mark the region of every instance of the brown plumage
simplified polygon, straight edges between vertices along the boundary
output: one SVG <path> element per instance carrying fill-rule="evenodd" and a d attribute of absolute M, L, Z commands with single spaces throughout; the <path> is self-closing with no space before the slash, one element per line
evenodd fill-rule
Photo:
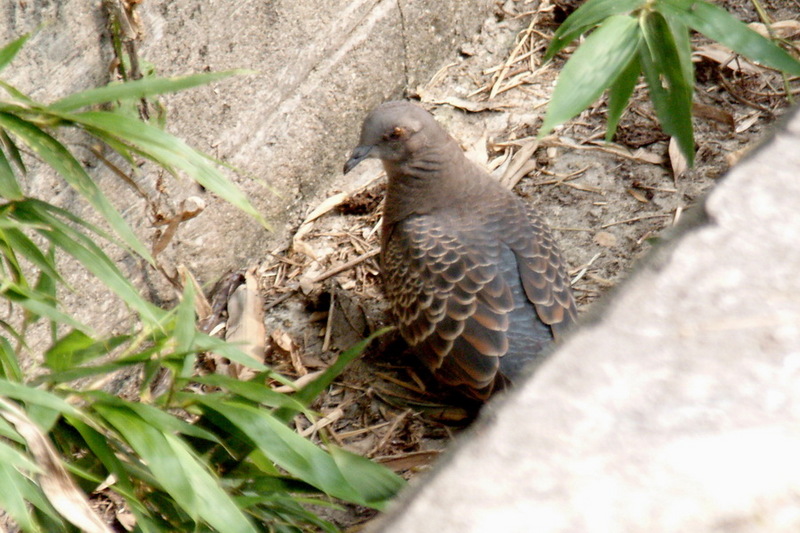
<path fill-rule="evenodd" d="M 382 230 L 381 267 L 385 292 L 402 335 L 439 380 L 477 398 L 486 399 L 498 385 L 514 379 L 525 364 L 533 360 L 578 317 L 562 257 L 545 222 L 481 168 L 467 159 L 454 139 L 423 108 L 409 102 L 396 101 L 380 105 L 365 118 L 359 144 L 344 167 L 345 174 L 365 158 L 381 158 L 389 179 Z"/>

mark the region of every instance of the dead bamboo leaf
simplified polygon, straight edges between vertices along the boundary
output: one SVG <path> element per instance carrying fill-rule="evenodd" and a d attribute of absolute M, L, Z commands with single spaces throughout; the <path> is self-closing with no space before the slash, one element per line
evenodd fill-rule
<path fill-rule="evenodd" d="M 338 406 L 332 411 L 316 421 L 310 426 L 299 432 L 302 437 L 307 437 L 318 431 L 322 428 L 327 426 L 343 417 L 345 412 Z"/>
<path fill-rule="evenodd" d="M 500 181 L 505 186 L 510 189 L 514 187 L 519 182 L 521 178 L 529 173 L 536 168 L 536 162 L 531 159 L 541 143 L 535 139 L 522 145 L 518 151 L 512 156 L 511 161 Z"/>
<path fill-rule="evenodd" d="M 696 102 L 692 104 L 692 114 L 697 117 L 710 119 L 726 125 L 733 129 L 735 126 L 735 121 L 732 114 L 718 107 Z"/>
<path fill-rule="evenodd" d="M 769 31 L 765 24 L 761 23 L 752 23 L 748 24 L 749 27 L 763 36 L 771 39 L 770 30 L 777 38 L 791 40 L 797 38 L 800 34 L 800 21 L 794 20 L 784 20 L 782 21 L 777 21 L 769 25 Z"/>
<path fill-rule="evenodd" d="M 649 199 L 644 191 L 634 188 L 628 188 L 626 191 L 633 197 L 638 201 L 644 203 L 649 203 Z"/>
<path fill-rule="evenodd" d="M 179 207 L 178 214 L 173 216 L 159 221 L 153 224 L 159 226 L 166 225 L 166 227 L 161 233 L 154 243 L 152 249 L 152 255 L 155 257 L 161 253 L 168 245 L 174 237 L 180 224 L 197 216 L 205 209 L 205 201 L 198 197 L 188 197 L 182 201 Z"/>
<path fill-rule="evenodd" d="M 579 144 L 568 138 L 550 139 L 549 142 L 546 137 L 543 141 L 548 141 L 546 144 L 553 144 L 557 146 L 564 146 L 572 149 L 585 150 L 595 150 L 619 156 L 625 158 L 644 163 L 656 165 L 661 165 L 664 161 L 663 157 L 649 150 L 642 148 L 632 151 L 625 147 L 614 143 L 607 143 L 603 141 L 590 141 L 584 145 Z"/>
<path fill-rule="evenodd" d="M 489 101 L 483 102 L 476 102 L 469 100 L 456 97 L 448 97 L 434 103 L 439 104 L 445 104 L 461 110 L 473 113 L 477 113 L 487 111 L 500 111 L 508 108 L 511 106 L 502 103 Z"/>
<path fill-rule="evenodd" d="M 593 241 L 602 246 L 607 248 L 611 248 L 617 245 L 617 237 L 613 234 L 609 232 L 605 231 L 600 231 L 594 235 Z"/>
<path fill-rule="evenodd" d="M 487 134 L 485 128 L 480 137 L 473 143 L 469 146 L 465 152 L 466 157 L 483 168 L 484 168 L 488 165 Z"/>
<path fill-rule="evenodd" d="M 732 50 L 722 45 L 715 43 L 711 43 L 696 50 L 692 55 L 707 59 L 733 71 L 752 74 L 758 74 L 766 70 L 735 54 Z"/>
<path fill-rule="evenodd" d="M 254 267 L 245 272 L 245 283 L 239 286 L 233 293 L 228 302 L 228 317 L 226 332 L 226 340 L 240 345 L 241 349 L 259 363 L 263 362 L 265 349 L 264 302 L 259 290 Z M 231 376 L 241 380 L 247 380 L 253 377 L 257 372 L 238 363 L 231 362 L 229 371 Z"/>
<path fill-rule="evenodd" d="M 299 354 L 299 350 L 295 342 L 287 332 L 281 329 L 275 329 L 270 336 L 273 343 L 273 347 L 277 349 L 285 355 L 289 357 L 291 363 L 296 373 L 301 376 L 308 374 L 308 371 L 303 363 Z"/>
<path fill-rule="evenodd" d="M 677 182 L 688 169 L 688 163 L 683 153 L 678 146 L 675 137 L 670 137 L 669 146 L 668 150 L 674 181 Z"/>
<path fill-rule="evenodd" d="M 39 485 L 47 498 L 56 510 L 74 526 L 88 533 L 112 533 L 112 531 L 93 510 L 86 496 L 73 481 L 48 437 L 40 429 L 16 404 L 0 397 L 0 415 L 13 425 L 18 433 L 26 442 L 28 449 L 35 459 L 41 470 L 36 477 Z"/>
<path fill-rule="evenodd" d="M 185 265 L 179 265 L 177 271 L 184 286 L 188 283 L 193 284 L 195 295 L 195 312 L 197 313 L 198 321 L 202 321 L 208 318 L 212 313 L 212 307 L 208 300 L 205 296 L 201 287 L 194 276 Z"/>
<path fill-rule="evenodd" d="M 761 117 L 761 114 L 757 111 L 755 111 L 745 118 L 740 120 L 736 126 L 734 131 L 737 133 L 742 133 L 746 131 L 752 127 Z"/>
<path fill-rule="evenodd" d="M 379 457 L 373 459 L 395 472 L 400 472 L 410 470 L 415 470 L 427 466 L 440 455 L 441 452 L 437 450 L 424 450 L 398 455 Z"/>

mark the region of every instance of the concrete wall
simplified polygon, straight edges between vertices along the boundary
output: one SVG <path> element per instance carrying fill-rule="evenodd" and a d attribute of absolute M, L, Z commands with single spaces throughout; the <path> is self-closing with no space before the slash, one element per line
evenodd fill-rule
<path fill-rule="evenodd" d="M 167 130 L 186 139 L 190 144 L 241 169 L 246 177 L 233 176 L 276 230 L 270 234 L 253 221 L 186 183 L 169 183 L 170 196 L 177 201 L 188 195 L 201 195 L 209 205 L 204 214 L 180 229 L 181 250 L 168 252 L 173 263 L 187 263 L 202 281 L 213 281 L 226 269 L 239 267 L 262 256 L 316 203 L 318 191 L 340 177 L 347 150 L 353 146 L 365 111 L 385 98 L 402 96 L 404 88 L 426 81 L 455 48 L 476 32 L 489 12 L 488 0 L 333 0 L 324 2 L 289 0 L 214 2 L 198 0 L 143 1 L 138 10 L 142 32 L 140 55 L 163 76 L 236 68 L 250 68 L 258 72 L 164 98 L 168 114 Z M 0 3 L 0 41 L 5 42 L 42 26 L 13 64 L 2 73 L 4 79 L 44 101 L 107 83 L 112 51 L 101 3 L 82 0 L 25 1 L 10 0 Z M 105 188 L 145 240 L 152 234 L 143 202 L 98 167 Z M 76 196 L 53 177 L 33 169 L 28 185 L 30 192 L 80 210 Z M 152 190 L 158 174 L 148 165 L 141 172 L 142 185 Z M 90 161 L 90 154 L 77 150 Z"/>

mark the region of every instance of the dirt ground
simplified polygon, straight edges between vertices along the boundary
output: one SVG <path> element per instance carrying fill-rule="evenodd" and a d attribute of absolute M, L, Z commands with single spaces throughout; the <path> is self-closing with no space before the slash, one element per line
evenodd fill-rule
<path fill-rule="evenodd" d="M 544 67 L 540 61 L 564 11 L 545 2 L 535 11 L 532 3 L 510 1 L 499 4 L 479 35 L 461 49 L 424 87 L 408 88 L 408 97 L 419 100 L 462 144 L 469 154 L 507 183 L 516 183 L 513 190 L 544 215 L 555 231 L 572 276 L 575 295 L 582 313 L 625 277 L 663 232 L 701 202 L 703 195 L 744 152 L 760 140 L 788 105 L 780 76 L 743 61 L 726 62 L 708 40 L 695 35 L 697 84 L 695 118 L 697 154 L 695 169 L 683 170 L 669 156 L 669 140 L 660 130 L 643 84 L 638 87 L 611 146 L 604 143 L 606 103 L 603 99 L 540 143 L 534 139 L 566 53 Z M 327 366 L 339 352 L 390 322 L 380 292 L 377 257 L 381 205 L 385 184 L 378 162 L 363 165 L 351 182 L 342 179 L 323 204 L 309 207 L 309 216 L 290 242 L 274 251 L 255 269 L 266 304 L 268 362 L 288 375 L 298 377 Z M 323 418 L 317 421 L 297 420 L 298 430 L 322 432 L 345 448 L 380 461 L 408 479 L 425 470 L 474 414 L 476 409 L 437 389 L 393 333 L 381 337 L 315 405 Z M 797 20 L 799 10 L 793 1 L 772 1 L 765 6 L 774 21 Z M 369 510 L 351 509 L 330 518 L 355 531 L 373 516 Z M 724 2 L 726 8 L 748 23 L 758 19 L 749 2 Z"/>

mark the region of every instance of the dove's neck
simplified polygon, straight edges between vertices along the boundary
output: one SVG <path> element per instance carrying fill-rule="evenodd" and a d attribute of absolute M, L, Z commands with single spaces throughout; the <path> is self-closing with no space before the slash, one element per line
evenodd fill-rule
<path fill-rule="evenodd" d="M 398 162 L 384 161 L 384 166 L 389 178 L 384 213 L 384 225 L 392 225 L 414 214 L 428 214 L 442 208 L 448 208 L 463 202 L 466 198 L 476 194 L 480 188 L 483 173 L 472 163 L 466 157 L 454 139 L 448 136 L 446 142 L 431 144 L 415 151 L 408 159 Z"/>

